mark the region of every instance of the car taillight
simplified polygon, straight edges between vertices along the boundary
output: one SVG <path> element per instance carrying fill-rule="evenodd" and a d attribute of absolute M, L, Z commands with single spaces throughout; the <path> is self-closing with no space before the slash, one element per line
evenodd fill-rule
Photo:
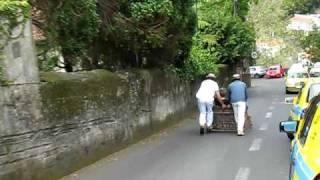
<path fill-rule="evenodd" d="M 320 174 L 319 174 L 312 180 L 320 180 Z"/>

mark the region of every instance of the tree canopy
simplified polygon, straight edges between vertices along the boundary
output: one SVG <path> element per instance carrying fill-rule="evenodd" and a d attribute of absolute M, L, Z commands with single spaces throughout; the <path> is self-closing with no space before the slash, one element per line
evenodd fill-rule
<path fill-rule="evenodd" d="M 68 71 L 72 71 L 71 67 L 79 64 L 84 68 L 92 69 L 101 67 L 114 68 L 150 66 L 154 66 L 159 64 L 174 63 L 181 51 L 187 51 L 190 49 L 192 36 L 194 32 L 196 17 L 192 8 L 193 1 L 189 0 L 114 0 L 72 0 L 68 1 L 42 0 L 33 0 L 31 2 L 34 8 L 43 14 L 44 21 L 38 21 L 45 34 L 47 42 L 43 44 L 51 44 L 48 48 L 58 47 L 62 53 Z"/>
<path fill-rule="evenodd" d="M 204 1 L 184 0 L 72 0 L 68 1 L 60 0 L 28 0 L 32 7 L 33 24 L 39 29 L 43 38 L 37 41 L 41 69 L 48 70 L 60 65 L 70 72 L 79 69 L 86 69 L 107 68 L 113 70 L 136 67 L 162 67 L 170 65 L 187 73 L 191 77 L 215 70 L 218 64 L 224 64 L 233 65 L 240 61 L 249 57 L 254 48 L 255 42 L 255 35 L 253 27 L 247 20 L 250 0 L 225 1 L 221 0 L 208 0 Z M 63 64 L 58 62 L 63 56 Z"/>
<path fill-rule="evenodd" d="M 193 45 L 190 57 L 185 67 L 189 75 L 192 74 L 195 76 L 202 75 L 208 72 L 215 72 L 217 68 L 217 64 L 226 64 L 232 66 L 238 62 L 245 59 L 248 60 L 252 51 L 254 50 L 255 42 L 255 35 L 253 27 L 246 19 L 249 8 L 249 0 L 231 1 L 225 1 L 221 0 L 215 1 L 211 0 L 209 1 L 200 1 L 197 7 L 198 17 L 198 30 L 193 39 Z"/>
<path fill-rule="evenodd" d="M 284 7 L 288 14 L 292 15 L 296 13 L 301 14 L 311 13 L 315 11 L 320 5 L 320 1 L 318 0 L 284 0 Z"/>

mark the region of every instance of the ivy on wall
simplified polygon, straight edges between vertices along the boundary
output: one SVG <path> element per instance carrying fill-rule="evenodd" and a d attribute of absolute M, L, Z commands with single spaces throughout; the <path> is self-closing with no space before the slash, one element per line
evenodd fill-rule
<path fill-rule="evenodd" d="M 12 30 L 20 24 L 24 23 L 30 16 L 31 14 L 31 7 L 26 0 L 0 0 L 0 15 L 1 19 L 0 24 L 0 39 L 1 44 L 0 48 L 5 45 L 10 38 L 12 38 Z"/>

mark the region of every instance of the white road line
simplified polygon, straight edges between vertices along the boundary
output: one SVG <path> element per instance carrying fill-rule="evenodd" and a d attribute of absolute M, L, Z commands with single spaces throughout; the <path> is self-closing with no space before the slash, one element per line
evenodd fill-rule
<path fill-rule="evenodd" d="M 250 173 L 250 168 L 247 168 L 241 167 L 238 171 L 234 180 L 248 180 Z"/>
<path fill-rule="evenodd" d="M 262 143 L 262 139 L 260 138 L 258 138 L 254 140 L 250 148 L 249 147 L 249 151 L 259 151 Z"/>
<path fill-rule="evenodd" d="M 264 123 L 260 126 L 259 130 L 262 131 L 266 131 L 268 128 L 268 123 Z"/>
<path fill-rule="evenodd" d="M 268 112 L 268 114 L 267 112 L 265 118 L 271 118 L 272 116 L 272 112 Z"/>

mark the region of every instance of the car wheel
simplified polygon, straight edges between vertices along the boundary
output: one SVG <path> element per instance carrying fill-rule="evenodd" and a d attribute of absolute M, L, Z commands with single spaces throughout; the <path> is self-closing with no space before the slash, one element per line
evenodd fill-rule
<path fill-rule="evenodd" d="M 257 73 L 256 75 L 255 73 L 254 78 L 259 78 L 260 77 Z"/>

